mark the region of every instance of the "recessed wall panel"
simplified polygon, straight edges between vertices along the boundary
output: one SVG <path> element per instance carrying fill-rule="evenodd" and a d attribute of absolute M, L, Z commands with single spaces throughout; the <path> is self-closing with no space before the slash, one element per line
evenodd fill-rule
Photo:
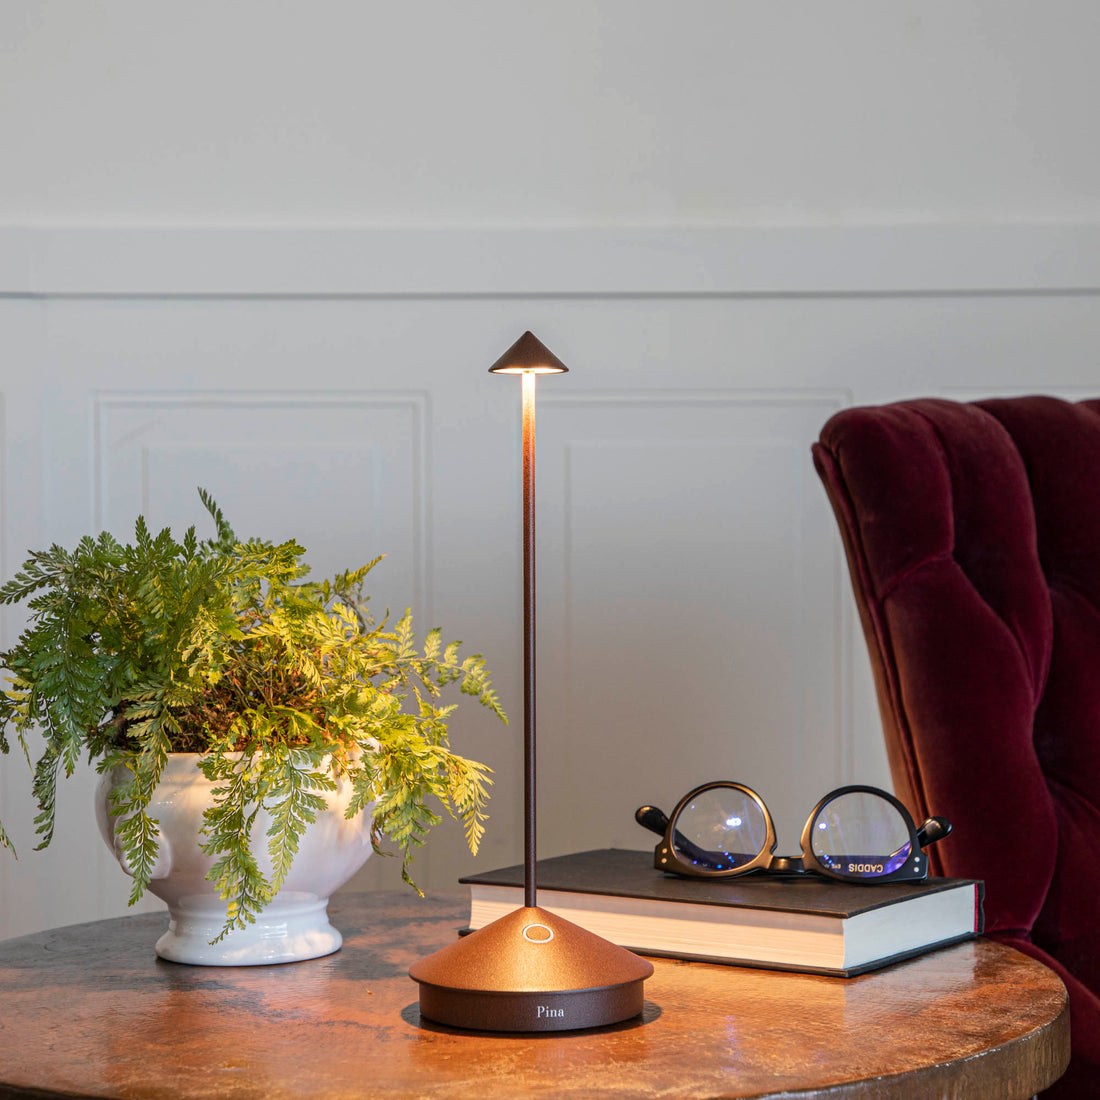
<path fill-rule="evenodd" d="M 357 395 L 231 396 L 215 394 L 175 400 L 152 395 L 102 395 L 97 402 L 97 508 L 100 524 L 121 537 L 130 537 L 135 516 L 142 512 L 151 528 L 170 526 L 179 534 L 193 522 L 202 538 L 214 532 L 196 489 L 201 486 L 213 495 L 239 536 L 303 540 L 316 577 L 357 566 L 379 554 L 388 555 L 371 579 L 382 613 L 389 603 L 398 615 L 408 604 L 422 609 L 426 601 L 424 521 L 427 496 L 424 455 L 426 401 L 420 394 L 394 399 Z"/>
<path fill-rule="evenodd" d="M 631 819 L 635 807 L 648 801 L 666 808 L 691 786 L 715 778 L 734 778 L 759 787 L 787 838 L 827 784 L 840 783 L 851 732 L 842 719 L 849 657 L 837 644 L 836 622 L 846 613 L 836 581 L 841 565 L 827 507 L 812 485 L 807 440 L 841 401 L 840 396 L 715 394 L 688 397 L 555 399 L 540 417 L 539 451 L 540 595 L 540 751 L 545 845 L 558 851 L 583 847 L 588 830 L 617 846 L 646 847 L 651 840 Z M 572 801 L 584 806 L 583 817 L 567 808 Z"/>

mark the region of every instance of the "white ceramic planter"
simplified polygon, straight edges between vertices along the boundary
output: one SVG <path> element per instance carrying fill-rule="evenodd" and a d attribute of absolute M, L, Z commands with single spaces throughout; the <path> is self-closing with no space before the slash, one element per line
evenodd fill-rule
<path fill-rule="evenodd" d="M 210 943 L 220 932 L 226 918 L 226 904 L 205 877 L 216 858 L 203 853 L 198 844 L 203 812 L 212 803 L 210 782 L 197 767 L 198 754 L 172 753 L 147 812 L 160 826 L 160 851 L 148 890 L 166 902 L 170 917 L 169 929 L 155 944 L 156 955 L 173 962 L 217 966 L 240 966 L 299 961 L 327 955 L 339 949 L 343 939 L 327 918 L 328 897 L 352 876 L 370 855 L 371 806 L 350 821 L 343 817 L 352 793 L 350 783 L 341 779 L 335 792 L 323 792 L 328 806 L 304 834 L 283 887 L 255 921 L 243 930 L 234 930 L 216 945 Z M 115 839 L 115 819 L 107 813 L 107 798 L 112 788 L 126 780 L 125 768 L 101 776 L 96 792 L 95 807 L 100 833 L 127 873 L 131 873 Z M 255 824 L 253 848 L 263 872 L 270 874 L 265 835 L 271 819 L 261 811 Z"/>

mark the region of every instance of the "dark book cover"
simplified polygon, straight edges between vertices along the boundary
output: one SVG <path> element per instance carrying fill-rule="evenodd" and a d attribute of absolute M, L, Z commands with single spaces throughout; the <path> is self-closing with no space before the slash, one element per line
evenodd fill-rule
<path fill-rule="evenodd" d="M 671 875 L 654 869 L 652 853 L 617 849 L 601 849 L 538 860 L 535 878 L 539 889 L 608 895 L 637 899 L 808 913 L 839 918 L 845 918 L 911 898 L 964 885 L 976 885 L 975 932 L 980 933 L 985 925 L 981 907 L 983 884 L 975 880 L 934 878 L 914 883 L 849 884 L 810 876 L 775 876 L 754 874 L 724 879 L 698 879 Z M 460 884 L 523 887 L 525 867 L 518 865 L 460 878 Z"/>

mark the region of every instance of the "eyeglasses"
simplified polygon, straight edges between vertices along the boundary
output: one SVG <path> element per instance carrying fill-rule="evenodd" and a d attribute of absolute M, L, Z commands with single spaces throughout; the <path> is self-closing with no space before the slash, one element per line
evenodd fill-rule
<path fill-rule="evenodd" d="M 761 871 L 776 874 L 818 874 L 837 880 L 866 883 L 923 880 L 927 875 L 927 863 L 922 849 L 950 834 L 952 824 L 943 817 L 929 817 L 918 829 L 903 804 L 891 794 L 871 786 L 853 785 L 841 787 L 824 796 L 811 811 L 801 835 L 802 857 L 775 856 L 776 836 L 773 820 L 763 800 L 753 789 L 736 782 L 711 782 L 695 788 L 680 800 L 670 818 L 653 806 L 641 806 L 634 815 L 639 824 L 664 837 L 653 853 L 657 870 L 706 878 L 731 877 Z"/>

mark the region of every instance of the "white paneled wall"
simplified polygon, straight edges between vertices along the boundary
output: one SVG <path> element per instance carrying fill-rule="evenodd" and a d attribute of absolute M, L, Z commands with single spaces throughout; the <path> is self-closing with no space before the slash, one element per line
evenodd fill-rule
<path fill-rule="evenodd" d="M 436 624 L 487 657 L 508 710 L 520 718 L 519 392 L 514 380 L 487 375 L 487 366 L 528 327 L 570 365 L 570 374 L 539 383 L 540 852 L 544 855 L 595 846 L 649 847 L 631 812 L 644 801 L 669 807 L 689 785 L 716 776 L 753 783 L 775 809 L 784 849 L 796 847 L 801 816 L 827 787 L 852 780 L 889 783 L 866 657 L 854 620 L 842 550 L 808 450 L 825 420 L 841 406 L 932 393 L 961 396 L 1039 391 L 1072 395 L 1100 392 L 1100 233 L 1086 226 L 978 227 L 673 231 L 300 232 L 271 230 L 0 230 L 0 524 L 0 569 L 10 577 L 27 550 L 103 527 L 125 536 L 139 510 L 155 525 L 203 523 L 195 485 L 211 490 L 241 534 L 299 538 L 322 574 L 386 553 L 373 593 L 378 609 L 412 606 L 421 630 Z M 16 754 L 0 761 L 0 813 L 21 848 L 19 862 L 0 856 L 0 936 L 124 912 L 126 885 L 92 827 L 90 774 L 64 783 L 58 831 L 50 851 L 33 854 L 28 772 Z M 520 859 L 520 735 L 467 705 L 453 723 L 454 746 L 496 769 L 496 790 L 484 851 L 475 862 L 447 822 L 413 866 L 426 888 L 449 889 L 460 874 Z M 396 861 L 371 859 L 356 884 L 397 886 Z M 4 613 L 3 643 L 16 639 L 22 613 Z"/>

